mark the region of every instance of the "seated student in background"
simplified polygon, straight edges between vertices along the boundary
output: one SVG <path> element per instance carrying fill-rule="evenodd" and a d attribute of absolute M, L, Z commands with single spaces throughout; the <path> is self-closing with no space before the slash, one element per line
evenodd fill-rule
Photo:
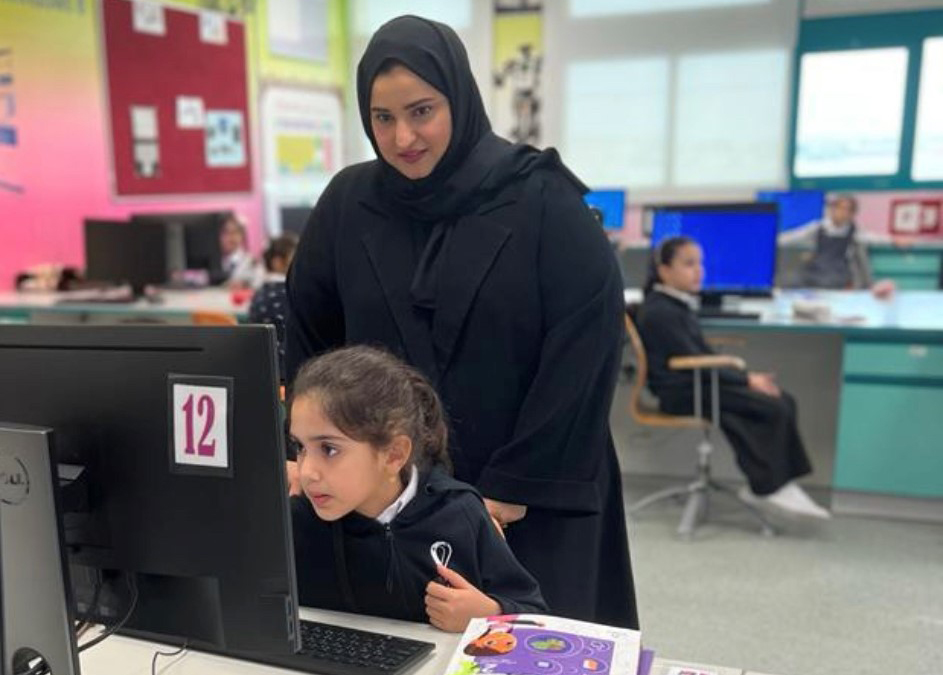
<path fill-rule="evenodd" d="M 286 234 L 272 240 L 263 255 L 266 271 L 262 286 L 255 291 L 250 304 L 248 314 L 250 323 L 267 323 L 275 326 L 278 340 L 279 364 L 281 376 L 284 379 L 285 337 L 285 316 L 287 312 L 286 275 L 297 247 L 298 239 L 296 235 Z"/>
<path fill-rule="evenodd" d="M 811 246 L 813 250 L 800 269 L 796 281 L 798 286 L 810 288 L 841 289 L 871 289 L 876 296 L 885 297 L 894 292 L 894 282 L 886 280 L 874 283 L 869 262 L 867 249 L 854 220 L 858 207 L 856 199 L 850 195 L 839 195 L 829 200 L 826 218 L 779 234 L 779 244 L 803 244 Z"/>
<path fill-rule="evenodd" d="M 721 427 L 734 450 L 738 464 L 750 484 L 740 492 L 745 500 L 763 506 L 772 506 L 795 515 L 826 519 L 831 515 L 811 499 L 794 480 L 812 471 L 798 430 L 796 404 L 792 396 L 780 390 L 771 374 L 723 370 L 719 373 Z M 674 237 L 663 241 L 655 252 L 645 292 L 645 299 L 638 313 L 637 322 L 650 365 L 649 388 L 659 399 L 660 409 L 668 414 L 689 415 L 693 412 L 693 374 L 669 370 L 668 362 L 671 357 L 710 354 L 714 351 L 707 345 L 695 311 L 704 274 L 701 249 L 695 241 L 686 237 Z M 710 411 L 709 379 L 705 378 L 705 410 Z"/>
<path fill-rule="evenodd" d="M 229 214 L 220 229 L 219 235 L 222 269 L 222 277 L 213 281 L 224 284 L 232 288 L 248 288 L 257 285 L 260 275 L 260 269 L 248 250 L 248 240 L 246 226 L 240 217 L 235 214 Z"/>
<path fill-rule="evenodd" d="M 307 362 L 296 375 L 290 412 L 291 434 L 297 446 L 297 460 L 304 495 L 291 498 L 299 598 L 302 605 L 414 621 L 427 621 L 445 631 L 462 632 L 471 618 L 510 613 L 547 611 L 537 583 L 514 557 L 474 488 L 450 477 L 446 417 L 434 388 L 420 373 L 387 353 L 359 345 L 330 352 Z M 445 565 L 436 565 L 430 552 L 434 545 L 442 552 L 449 547 L 451 554 Z"/>

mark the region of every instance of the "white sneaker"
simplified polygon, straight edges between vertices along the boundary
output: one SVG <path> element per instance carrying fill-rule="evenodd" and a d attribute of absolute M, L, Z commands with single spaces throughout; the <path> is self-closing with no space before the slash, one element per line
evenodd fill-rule
<path fill-rule="evenodd" d="M 792 515 L 823 520 L 832 519 L 829 511 L 816 504 L 811 498 L 797 483 L 791 481 L 773 493 L 758 499 Z"/>

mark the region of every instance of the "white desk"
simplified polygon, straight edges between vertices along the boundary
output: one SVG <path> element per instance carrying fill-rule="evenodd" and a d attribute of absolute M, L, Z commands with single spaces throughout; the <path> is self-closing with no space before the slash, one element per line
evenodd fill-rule
<path fill-rule="evenodd" d="M 101 303 L 61 302 L 68 294 L 52 292 L 27 293 L 9 292 L 0 293 L 0 321 L 30 321 L 48 323 L 118 322 L 139 317 L 188 322 L 192 312 L 201 310 L 221 311 L 245 320 L 248 310 L 248 302 L 238 305 L 234 304 L 230 290 L 219 288 L 190 290 L 164 290 L 161 294 L 161 301 L 156 303 L 140 300 L 130 303 Z"/>
<path fill-rule="evenodd" d="M 410 675 L 443 675 L 460 636 L 442 632 L 428 625 L 318 610 L 302 609 L 302 618 L 391 634 L 436 643 L 436 650 Z M 151 660 L 155 649 L 174 651 L 171 647 L 163 648 L 158 644 L 113 635 L 97 646 L 82 654 L 81 667 L 84 675 L 149 675 Z M 173 657 L 161 657 L 158 661 L 158 674 L 167 675 L 283 675 L 294 671 L 192 651 Z M 709 671 L 721 675 L 743 675 L 742 669 L 700 665 L 663 659 L 656 656 L 651 675 L 666 675 L 672 666 L 687 666 Z"/>

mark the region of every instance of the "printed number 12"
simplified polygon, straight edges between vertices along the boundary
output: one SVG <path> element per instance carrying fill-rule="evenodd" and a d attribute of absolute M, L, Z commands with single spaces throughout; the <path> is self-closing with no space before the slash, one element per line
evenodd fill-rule
<path fill-rule="evenodd" d="M 197 449 L 194 448 L 194 394 L 187 396 L 186 402 L 182 407 L 186 417 L 185 422 L 186 442 L 185 453 L 191 455 L 195 453 L 201 456 L 211 456 L 215 455 L 216 441 L 206 442 L 207 437 L 210 433 L 215 417 L 215 407 L 212 398 L 205 394 L 199 397 L 196 407 L 196 415 L 205 419 L 203 431 Z"/>

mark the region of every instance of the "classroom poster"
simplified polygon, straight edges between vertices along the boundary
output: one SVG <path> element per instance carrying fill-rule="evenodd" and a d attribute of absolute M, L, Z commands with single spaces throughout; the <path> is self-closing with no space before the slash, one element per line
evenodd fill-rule
<path fill-rule="evenodd" d="M 493 121 L 496 133 L 515 141 L 539 145 L 542 137 L 541 120 L 541 76 L 543 57 L 543 35 L 542 0 L 494 0 L 493 49 Z"/>
<path fill-rule="evenodd" d="M 12 47 L 0 45 L 0 190 L 16 193 L 22 191 L 22 182 L 17 170 L 16 159 L 18 140 L 18 122 L 16 113 L 17 103 L 15 86 L 16 82 L 14 53 Z"/>
<path fill-rule="evenodd" d="M 261 112 L 264 175 L 266 210 L 269 234 L 281 234 L 280 207 L 285 206 L 311 205 L 333 175 L 343 166 L 342 149 L 343 113 L 340 94 L 334 90 L 273 85 L 265 88 L 262 95 Z"/>

